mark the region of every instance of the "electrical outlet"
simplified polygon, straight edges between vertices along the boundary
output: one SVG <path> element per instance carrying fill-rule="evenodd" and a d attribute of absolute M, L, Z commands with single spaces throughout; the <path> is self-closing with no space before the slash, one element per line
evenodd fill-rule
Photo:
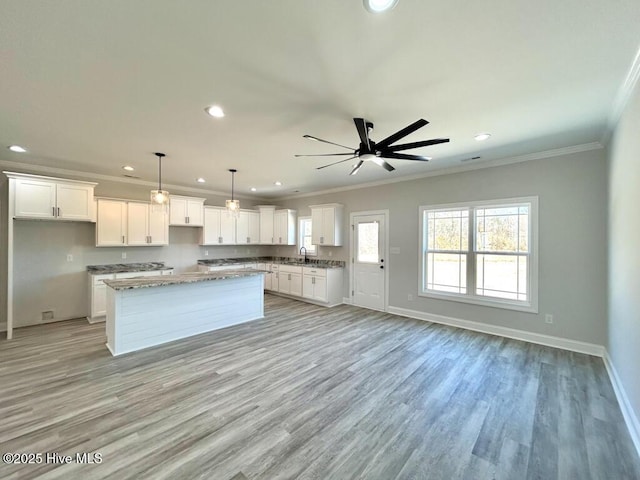
<path fill-rule="evenodd" d="M 73 260 L 73 256 L 72 254 L 68 254 L 67 257 L 67 262 L 72 262 Z"/>
<path fill-rule="evenodd" d="M 545 314 L 545 323 L 549 324 L 553 324 L 553 315 L 551 314 Z"/>
<path fill-rule="evenodd" d="M 209 256 L 209 251 L 207 250 L 205 250 L 204 253 L 205 256 Z"/>
<path fill-rule="evenodd" d="M 412 294 L 408 294 L 408 301 L 413 301 L 414 298 Z"/>
<path fill-rule="evenodd" d="M 42 321 L 46 321 L 53 320 L 54 318 L 54 313 L 51 309 L 50 311 L 43 311 L 41 315 Z"/>
<path fill-rule="evenodd" d="M 122 252 L 121 257 L 122 259 L 126 259 L 127 258 L 127 254 L 126 252 Z"/>

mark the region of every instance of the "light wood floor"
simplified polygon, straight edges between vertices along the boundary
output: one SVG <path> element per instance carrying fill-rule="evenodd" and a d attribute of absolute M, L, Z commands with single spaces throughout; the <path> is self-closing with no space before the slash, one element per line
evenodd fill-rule
<path fill-rule="evenodd" d="M 0 478 L 233 479 L 494 479 L 640 479 L 640 466 L 601 359 L 346 306 L 327 309 L 266 295 L 266 319 L 113 359 L 105 347 L 104 324 L 90 325 L 82 320 L 18 329 L 13 342 L 0 341 L 0 453 L 11 452 L 100 452 L 104 461 L 97 465 L 0 465 Z"/>

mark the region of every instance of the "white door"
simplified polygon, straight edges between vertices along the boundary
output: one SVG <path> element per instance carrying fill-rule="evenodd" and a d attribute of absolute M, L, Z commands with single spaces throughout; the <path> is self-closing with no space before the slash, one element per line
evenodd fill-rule
<path fill-rule="evenodd" d="M 386 236 L 385 214 L 353 214 L 352 251 L 353 266 L 352 275 L 353 304 L 362 307 L 384 311 L 386 307 L 386 278 L 385 271 L 387 264 L 385 256 L 386 248 L 385 242 Z"/>

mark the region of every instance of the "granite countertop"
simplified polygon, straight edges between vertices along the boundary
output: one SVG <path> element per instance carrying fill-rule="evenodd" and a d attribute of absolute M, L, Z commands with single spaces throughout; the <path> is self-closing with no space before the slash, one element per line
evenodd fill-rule
<path fill-rule="evenodd" d="M 301 258 L 291 257 L 246 257 L 242 258 L 203 259 L 196 262 L 200 265 L 217 266 L 237 265 L 249 263 L 270 263 L 290 265 L 327 269 L 340 268 L 345 268 L 345 261 L 329 260 L 323 260 L 308 258 L 308 263 L 305 263 Z"/>
<path fill-rule="evenodd" d="M 105 280 L 104 283 L 116 291 L 143 288 L 157 287 L 171 285 L 187 284 L 208 281 L 221 280 L 246 277 L 260 275 L 264 274 L 264 270 L 244 269 L 236 271 L 209 272 L 207 273 L 193 272 L 176 275 L 155 276 L 126 279 Z"/>
<path fill-rule="evenodd" d="M 102 274 L 149 271 L 170 269 L 174 268 L 165 266 L 164 262 L 146 262 L 144 263 L 115 264 L 101 265 L 91 265 L 87 266 L 87 271 L 93 275 Z"/>

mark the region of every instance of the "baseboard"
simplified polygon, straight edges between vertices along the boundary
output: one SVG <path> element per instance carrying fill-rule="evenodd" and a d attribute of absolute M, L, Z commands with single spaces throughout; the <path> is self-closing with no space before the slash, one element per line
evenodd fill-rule
<path fill-rule="evenodd" d="M 626 424 L 639 456 L 640 454 L 640 422 L 631 405 L 631 403 L 609 355 L 605 348 L 603 360 L 611 381 L 612 385 Z"/>
<path fill-rule="evenodd" d="M 351 298 L 345 297 L 343 297 L 343 304 L 350 305 L 352 304 Z"/>
<path fill-rule="evenodd" d="M 528 342 L 595 356 L 603 357 L 605 352 L 604 346 L 568 339 L 499 326 L 428 313 L 404 308 L 390 306 L 387 311 L 393 314 L 470 330 L 493 335 L 505 337 Z"/>

